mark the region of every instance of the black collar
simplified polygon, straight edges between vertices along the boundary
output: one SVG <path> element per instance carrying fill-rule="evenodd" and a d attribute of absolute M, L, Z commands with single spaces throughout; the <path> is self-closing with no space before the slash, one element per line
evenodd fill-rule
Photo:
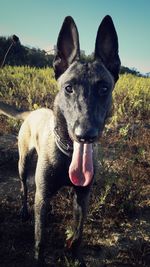
<path fill-rule="evenodd" d="M 68 143 L 64 143 L 61 139 L 60 134 L 59 136 L 57 127 L 55 128 L 54 129 L 55 141 L 57 146 L 61 151 L 63 153 L 69 157 L 72 157 L 73 150 L 73 146 L 72 145 Z"/>

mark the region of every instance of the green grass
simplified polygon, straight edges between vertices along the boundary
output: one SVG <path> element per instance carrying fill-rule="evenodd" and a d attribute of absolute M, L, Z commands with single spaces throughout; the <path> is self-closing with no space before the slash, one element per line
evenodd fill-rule
<path fill-rule="evenodd" d="M 52 104 L 57 91 L 57 85 L 54 76 L 54 71 L 50 68 L 41 69 L 26 67 L 28 66 L 22 67 L 12 67 L 8 66 L 0 69 L 0 96 L 1 100 L 11 104 L 15 104 L 19 108 L 23 108 L 35 109 L 42 106 L 51 107 Z"/>
<path fill-rule="evenodd" d="M 119 122 L 138 122 L 142 120 L 146 120 L 149 118 L 150 112 L 150 78 L 139 77 L 129 74 L 123 74 L 125 75 L 121 75 L 116 85 L 113 96 L 114 104 L 114 111 L 113 120 Z"/>

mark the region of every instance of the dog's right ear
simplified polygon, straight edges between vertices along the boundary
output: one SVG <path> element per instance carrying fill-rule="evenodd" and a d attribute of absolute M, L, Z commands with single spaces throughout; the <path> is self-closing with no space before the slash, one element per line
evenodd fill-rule
<path fill-rule="evenodd" d="M 64 72 L 69 66 L 69 65 L 73 63 L 73 61 L 78 60 L 80 56 L 79 36 L 77 28 L 75 23 L 72 17 L 68 16 L 69 17 L 66 17 L 64 21 L 58 37 L 57 44 L 57 48 L 55 57 L 53 63 L 54 70 L 56 79 L 58 79 Z"/>

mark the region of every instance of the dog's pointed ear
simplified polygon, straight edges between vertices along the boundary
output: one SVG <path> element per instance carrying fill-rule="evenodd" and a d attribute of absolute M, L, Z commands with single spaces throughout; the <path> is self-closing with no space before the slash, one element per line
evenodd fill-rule
<path fill-rule="evenodd" d="M 120 59 L 118 53 L 118 39 L 116 31 L 111 17 L 107 15 L 102 21 L 99 27 L 97 34 L 96 42 L 95 47 L 95 58 L 100 58 L 105 66 L 111 73 L 113 76 L 115 81 L 117 81 L 120 68 L 120 63 L 121 65 Z"/>
<path fill-rule="evenodd" d="M 53 63 L 54 70 L 56 79 L 58 79 L 62 73 L 66 70 L 73 61 L 78 60 L 80 56 L 80 52 L 79 37 L 78 31 L 75 23 L 72 17 L 68 16 L 69 17 L 66 17 L 64 21 L 58 37 L 57 43 L 56 54 Z"/>

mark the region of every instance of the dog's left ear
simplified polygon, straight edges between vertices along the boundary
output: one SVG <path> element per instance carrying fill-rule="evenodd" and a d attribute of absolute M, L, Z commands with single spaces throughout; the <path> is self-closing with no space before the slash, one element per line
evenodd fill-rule
<path fill-rule="evenodd" d="M 63 72 L 68 68 L 71 63 L 76 60 L 79 59 L 80 55 L 79 36 L 77 28 L 75 23 L 72 17 L 68 16 L 69 17 L 66 17 L 64 21 L 58 37 L 57 44 L 57 48 L 56 55 L 54 59 L 53 64 L 56 79 L 58 79 Z"/>
<path fill-rule="evenodd" d="M 116 31 L 112 20 L 110 16 L 107 15 L 102 21 L 99 27 L 97 34 L 96 42 L 95 47 L 95 58 L 100 58 L 105 66 L 110 72 L 114 78 L 115 82 L 118 80 L 118 76 L 120 68 L 120 63 L 121 65 L 120 59 L 118 53 L 118 39 Z"/>

